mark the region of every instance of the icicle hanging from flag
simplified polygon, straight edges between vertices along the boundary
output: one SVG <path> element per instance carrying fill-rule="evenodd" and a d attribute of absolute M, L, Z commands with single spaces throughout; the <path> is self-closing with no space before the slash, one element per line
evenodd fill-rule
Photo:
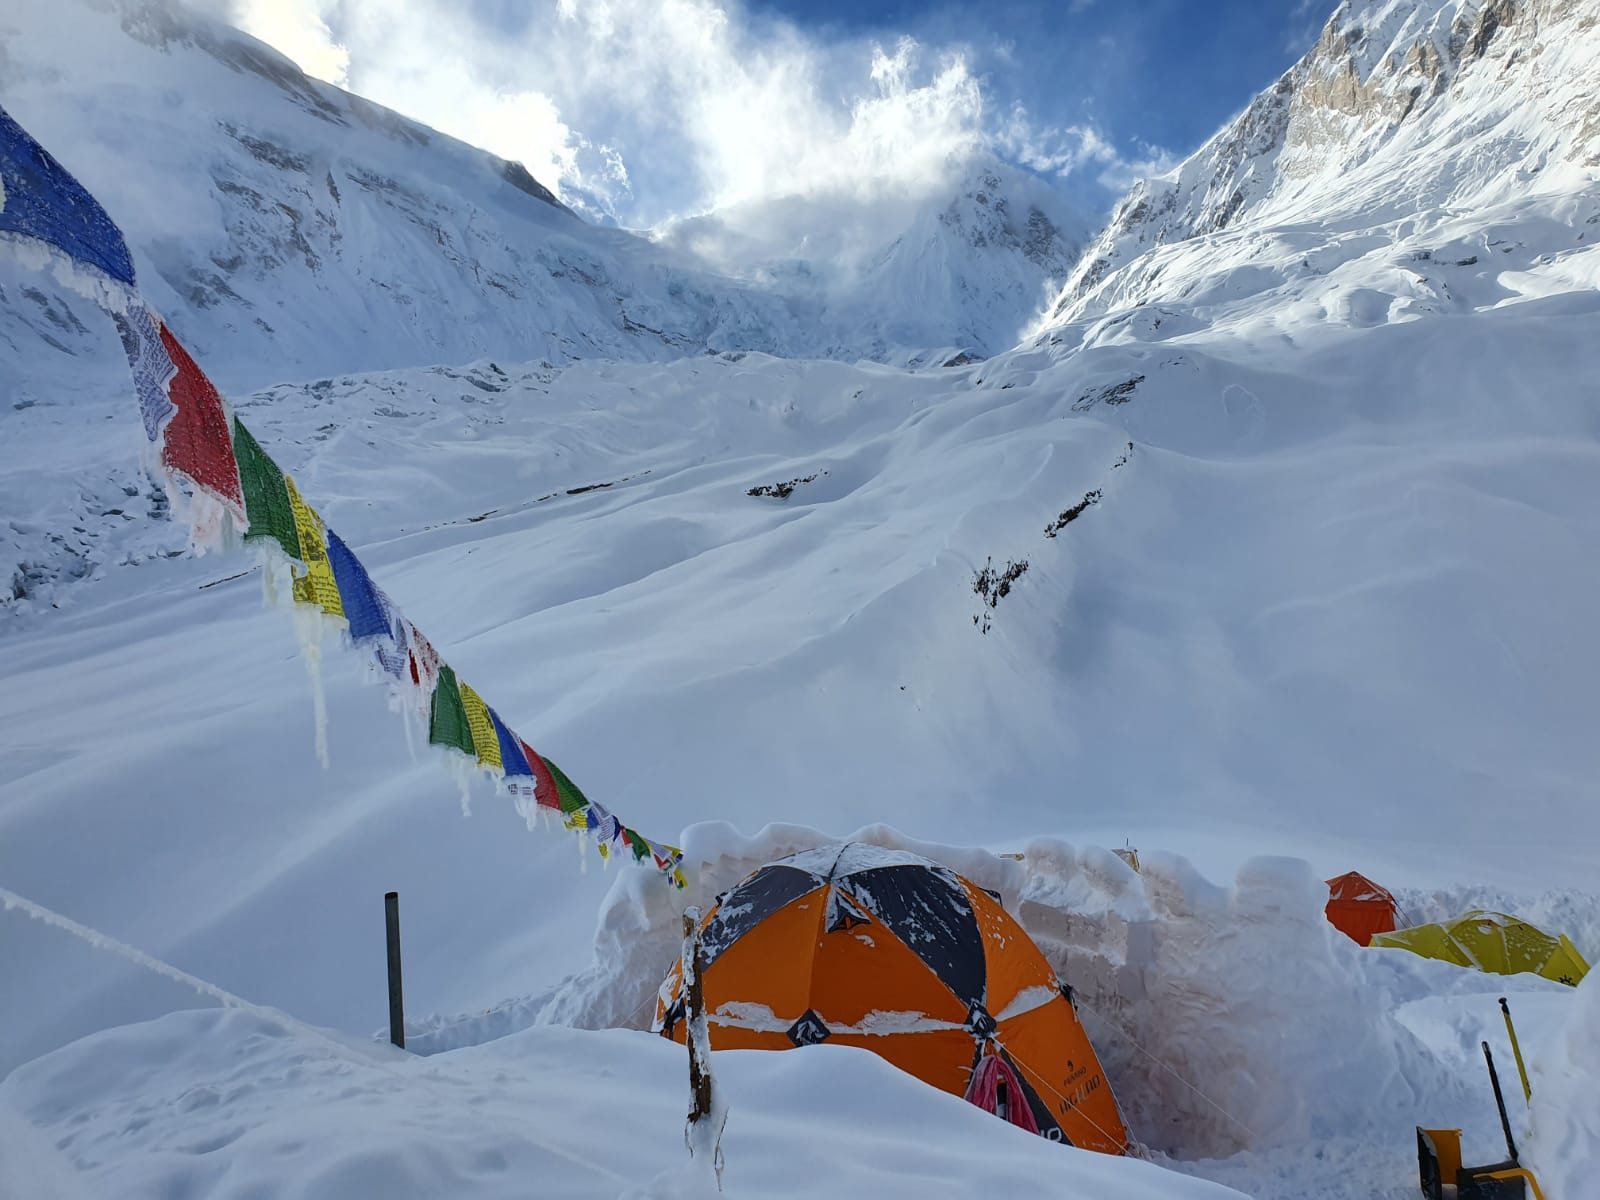
<path fill-rule="evenodd" d="M 165 473 L 169 498 L 185 500 L 195 551 L 227 547 L 239 533 L 273 564 L 287 562 L 293 576 L 292 601 L 336 623 L 352 645 L 369 649 L 401 708 L 427 717 L 429 743 L 462 754 L 516 797 L 558 814 L 567 828 L 593 839 L 603 859 L 619 844 L 640 864 L 650 863 L 680 888 L 686 887 L 681 849 L 648 840 L 586 796 L 555 763 L 534 751 L 446 662 L 373 580 L 354 553 L 324 521 L 238 418 L 176 337 L 139 294 L 132 257 L 117 225 L 89 192 L 0 107 L 0 241 L 54 268 L 65 283 L 99 303 L 113 319 L 126 354 L 152 464 Z"/>
<path fill-rule="evenodd" d="M 141 305 L 131 305 L 125 313 L 113 313 L 113 319 L 122 341 L 139 400 L 147 439 L 153 443 L 158 442 L 167 423 L 176 411 L 167 389 L 177 370 L 157 331 L 157 323 L 148 309 Z"/>

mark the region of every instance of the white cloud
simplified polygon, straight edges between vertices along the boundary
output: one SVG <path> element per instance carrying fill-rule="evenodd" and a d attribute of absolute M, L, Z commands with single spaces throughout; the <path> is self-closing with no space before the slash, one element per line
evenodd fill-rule
<path fill-rule="evenodd" d="M 1123 191 L 1137 180 L 1165 173 L 1181 161 L 1165 148 L 1139 143 L 1137 156 L 1129 159 L 1091 125 L 1043 126 L 1035 123 L 1022 103 L 1016 103 L 994 130 L 994 144 L 1009 158 L 1040 173 L 1064 177 L 1080 171 L 1090 171 L 1097 182 L 1113 191 Z"/>
<path fill-rule="evenodd" d="M 1022 107 L 994 114 L 966 54 L 903 38 L 891 45 L 817 39 L 784 22 L 754 18 L 735 5 L 708 0 L 531 0 L 520 30 L 491 30 L 475 22 L 458 0 L 230 0 L 235 21 L 320 76 L 526 166 L 561 195 L 579 195 L 634 225 L 656 225 L 675 217 L 793 196 L 913 197 L 936 191 L 975 150 L 988 146 L 1044 174 L 1118 170 L 1122 160 L 1092 127 L 1038 128 Z"/>
<path fill-rule="evenodd" d="M 1165 148 L 1141 143 L 1138 147 L 1138 154 L 1130 158 L 1119 155 L 1109 160 L 1096 177 L 1103 186 L 1114 192 L 1123 192 L 1137 181 L 1167 174 L 1180 164 L 1182 159 Z"/>
<path fill-rule="evenodd" d="M 335 41 L 319 5 L 314 3 L 282 2 L 278 0 L 238 0 L 231 17 L 239 27 L 273 46 L 293 60 L 309 75 L 343 87 L 347 81 L 349 54 L 346 48 Z"/>

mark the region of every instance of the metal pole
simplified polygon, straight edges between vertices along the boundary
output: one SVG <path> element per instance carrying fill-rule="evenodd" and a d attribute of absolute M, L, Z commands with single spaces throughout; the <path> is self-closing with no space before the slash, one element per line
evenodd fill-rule
<path fill-rule="evenodd" d="M 1531 1087 L 1518 1040 L 1515 1032 L 1506 997 L 1502 996 L 1499 1000 L 1508 1034 L 1513 1051 L 1526 1101 L 1531 1104 Z"/>
<path fill-rule="evenodd" d="M 399 926 L 398 893 L 392 891 L 385 894 L 390 1040 L 393 1045 L 403 1049 L 405 1045 L 403 1007 L 401 954 Z"/>
<path fill-rule="evenodd" d="M 1508 1151 L 1509 1159 L 1514 1164 L 1519 1162 L 1518 1153 L 1514 1142 L 1498 1077 L 1488 1043 L 1484 1040 L 1481 1044 L 1488 1067 L 1501 1123 Z"/>

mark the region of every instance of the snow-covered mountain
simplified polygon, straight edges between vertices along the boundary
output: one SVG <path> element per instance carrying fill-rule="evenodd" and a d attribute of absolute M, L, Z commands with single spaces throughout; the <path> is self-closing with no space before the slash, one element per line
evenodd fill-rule
<path fill-rule="evenodd" d="M 885 361 L 931 361 L 929 350 L 952 346 L 981 358 L 1011 347 L 1070 274 L 1092 232 L 1085 218 L 1040 180 L 991 156 L 953 165 L 950 186 L 933 196 L 883 197 L 869 206 L 858 197 L 800 197 L 733 207 L 667 226 L 658 236 L 739 277 L 811 304 L 832 341 L 825 349 L 831 356 L 857 354 Z"/>
<path fill-rule="evenodd" d="M 1584 190 L 1600 161 L 1600 102 L 1594 80 L 1600 56 L 1600 23 L 1591 0 L 1379 0 L 1363 6 L 1346 0 L 1331 17 L 1314 48 L 1183 164 L 1167 175 L 1135 185 L 1082 258 L 1053 311 L 1058 318 L 1184 298 L 1169 273 L 1174 259 L 1151 251 L 1176 243 L 1274 227 L 1307 239 L 1319 233 L 1366 231 L 1395 240 L 1432 234 L 1463 215 L 1488 225 L 1484 213 L 1540 195 L 1559 199 Z M 1310 253 L 1304 269 L 1326 270 L 1325 254 Z"/>
<path fill-rule="evenodd" d="M 669 260 L 638 237 L 589 226 L 564 208 L 518 164 L 510 164 L 306 76 L 273 49 L 199 14 L 156 0 L 97 5 L 26 0 L 0 15 L 0 100 L 100 196 L 129 237 L 148 296 L 228 384 L 465 359 L 487 354 L 561 361 L 597 355 L 626 358 L 672 356 L 719 342 L 779 349 L 796 328 L 781 299 L 737 290 Z M 7 307 L 10 327 L 25 321 L 43 336 L 55 325 L 50 314 L 25 304 Z"/>
<path fill-rule="evenodd" d="M 782 262 L 745 269 L 700 237 L 655 240 L 581 221 L 523 169 L 312 78 L 263 43 L 169 0 L 20 0 L 0 13 L 0 103 L 78 173 L 126 232 L 148 296 L 226 392 L 355 372 L 495 358 L 560 365 L 583 359 L 664 360 L 714 351 L 929 362 L 989 354 L 1010 346 L 1066 275 L 1086 235 L 1085 223 L 1037 181 L 1000 163 L 952 164 L 951 197 L 893 199 L 844 230 L 802 198 L 718 219 L 770 250 L 795 226 L 832 238 L 822 247 L 790 239 Z M 158 500 L 132 460 L 82 479 L 45 450 L 0 483 L 0 613 L 24 599 L 49 604 L 59 583 L 92 575 L 112 554 L 139 559 L 168 552 L 160 531 L 123 529 Z M 61 398 L 87 391 L 113 398 L 125 385 L 119 347 L 93 306 L 49 278 L 0 260 L 0 391 L 16 441 L 77 417 Z"/>
<path fill-rule="evenodd" d="M 305 75 L 275 50 L 171 0 L 19 1 L 0 15 L 0 102 L 75 169 L 127 232 L 150 298 L 204 359 L 221 359 L 224 385 L 493 356 L 561 362 L 593 357 L 657 359 L 714 350 L 756 350 L 788 356 L 886 357 L 952 345 L 987 354 L 1007 347 L 1065 277 L 1086 234 L 1086 224 L 1021 173 L 1001 167 L 952 177 L 950 197 L 909 205 L 904 228 L 875 224 L 858 279 L 826 256 L 788 262 L 781 277 L 740 283 L 687 252 L 578 219 L 523 169 Z M 64 295 L 48 303 L 23 296 L 0 328 L 29 351 L 80 315 Z M 803 200 L 799 216 L 814 230 L 824 223 Z M 755 219 L 779 222 L 777 206 Z"/>

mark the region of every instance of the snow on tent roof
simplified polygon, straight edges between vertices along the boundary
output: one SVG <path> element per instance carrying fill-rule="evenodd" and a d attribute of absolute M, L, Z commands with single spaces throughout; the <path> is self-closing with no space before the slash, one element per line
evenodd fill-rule
<path fill-rule="evenodd" d="M 1565 934 L 1551 935 L 1520 919 L 1503 913 L 1474 909 L 1449 922 L 1428 924 L 1373 936 L 1371 946 L 1406 949 L 1414 953 L 1495 974 L 1531 973 L 1573 986 L 1582 981 L 1589 969 L 1585 960 Z"/>
<path fill-rule="evenodd" d="M 1329 888 L 1329 898 L 1325 906 L 1326 917 L 1333 926 L 1360 945 L 1367 946 L 1375 935 L 1393 931 L 1397 925 L 1398 907 L 1391 893 L 1359 873 L 1353 871 L 1326 881 Z"/>
<path fill-rule="evenodd" d="M 720 1049 L 792 1050 L 826 1041 L 870 1050 L 932 1086 L 963 1096 L 984 1054 L 1002 1054 L 1024 1082 L 1020 1091 L 1044 1137 L 1117 1155 L 1128 1147 L 1127 1131 L 1105 1075 L 1067 990 L 1040 949 L 994 896 L 950 869 L 911 853 L 854 842 L 832 844 L 766 863 L 722 895 L 701 921 L 701 975 L 706 1011 Z M 659 990 L 653 1028 L 671 1038 L 687 1039 L 684 967 L 680 958 Z"/>
<path fill-rule="evenodd" d="M 1385 901 L 1392 905 L 1395 899 L 1390 892 L 1358 872 L 1352 871 L 1326 881 L 1330 890 L 1330 900 L 1358 902 Z"/>
<path fill-rule="evenodd" d="M 938 868 L 938 864 L 906 851 L 882 847 L 861 842 L 849 842 L 832 844 L 800 852 L 778 860 L 773 865 L 782 865 L 809 872 L 823 879 L 852 874 L 861 871 L 888 866 L 911 865 Z"/>

